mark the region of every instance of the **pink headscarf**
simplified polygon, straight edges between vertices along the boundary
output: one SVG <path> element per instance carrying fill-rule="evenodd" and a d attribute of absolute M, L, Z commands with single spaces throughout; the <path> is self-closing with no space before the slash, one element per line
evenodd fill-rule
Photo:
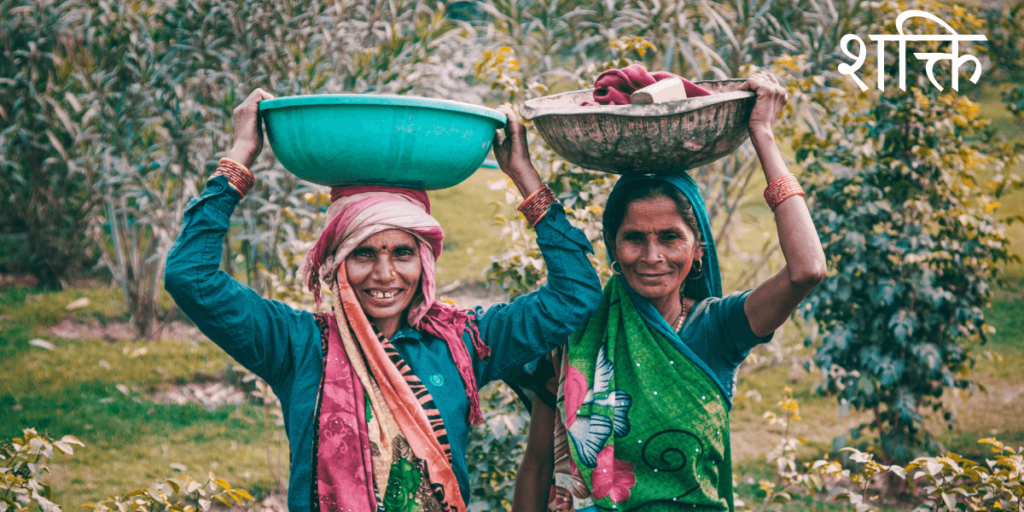
<path fill-rule="evenodd" d="M 465 386 L 470 405 L 470 422 L 477 425 L 483 421 L 471 359 L 463 339 L 464 332 L 469 329 L 475 351 L 480 359 L 490 354 L 489 348 L 483 343 L 476 325 L 467 312 L 436 300 L 434 264 L 442 252 L 444 233 L 437 221 L 430 214 L 429 198 L 424 191 L 402 187 L 382 186 L 346 186 L 331 188 L 332 203 L 327 212 L 327 224 L 320 237 L 305 259 L 304 269 L 307 275 L 307 285 L 319 305 L 321 301 L 321 280 L 329 283 L 336 278 L 338 269 L 345 261 L 346 257 L 366 239 L 382 231 L 399 229 L 417 238 L 422 263 L 421 292 L 410 306 L 407 321 L 411 327 L 445 340 Z"/>

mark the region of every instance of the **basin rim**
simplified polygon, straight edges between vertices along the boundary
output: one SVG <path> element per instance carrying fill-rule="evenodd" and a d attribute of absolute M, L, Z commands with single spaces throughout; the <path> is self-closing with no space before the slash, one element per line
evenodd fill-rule
<path fill-rule="evenodd" d="M 298 95 L 262 100 L 259 105 L 260 112 L 293 107 L 310 106 L 350 105 L 388 106 L 421 108 L 435 110 L 451 111 L 484 117 L 499 123 L 498 128 L 504 127 L 507 122 L 506 116 L 496 110 L 487 107 L 454 101 L 421 97 L 378 94 L 319 94 L 317 95 Z"/>

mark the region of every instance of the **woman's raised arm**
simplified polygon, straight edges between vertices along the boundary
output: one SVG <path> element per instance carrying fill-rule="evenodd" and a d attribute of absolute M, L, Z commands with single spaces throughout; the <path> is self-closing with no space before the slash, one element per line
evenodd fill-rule
<path fill-rule="evenodd" d="M 825 278 L 826 262 L 823 250 L 804 198 L 798 194 L 782 201 L 774 210 L 780 244 L 786 263 L 785 267 L 755 288 L 746 299 L 744 309 L 752 331 L 757 337 L 765 336 L 780 327 L 812 289 Z M 776 179 L 791 180 L 789 172 L 774 138 L 773 124 L 788 99 L 785 91 L 772 74 L 757 74 L 744 84 L 745 89 L 753 90 L 758 96 L 752 113 L 749 128 L 750 137 L 759 158 L 768 184 L 777 183 Z"/>
<path fill-rule="evenodd" d="M 225 175 L 216 175 L 208 181 L 206 190 L 189 204 L 182 222 L 182 231 L 168 254 L 164 285 L 177 304 L 202 332 L 241 364 L 275 387 L 293 375 L 290 371 L 297 359 L 319 356 L 319 343 L 301 343 L 320 339 L 312 314 L 296 310 L 280 302 L 265 299 L 251 289 L 241 284 L 219 269 L 224 237 L 230 225 L 230 217 L 245 190 L 241 190 Z M 257 122 L 258 102 L 270 95 L 257 88 L 235 111 L 236 142 L 228 158 L 248 167 L 257 156 L 262 146 L 262 137 Z M 249 171 L 236 169 L 244 174 Z"/>
<path fill-rule="evenodd" d="M 584 233 L 571 225 L 561 205 L 554 202 L 550 190 L 544 187 L 529 158 L 525 128 L 509 107 L 500 107 L 509 118 L 504 133 L 495 134 L 494 152 L 501 168 L 513 181 L 525 198 L 540 199 L 547 193 L 551 201 L 532 202 L 538 209 L 528 208 L 537 235 L 536 240 L 547 268 L 547 283 L 538 290 L 518 298 L 511 303 L 492 306 L 487 311 L 477 310 L 480 333 L 491 349 L 491 356 L 476 365 L 478 385 L 502 378 L 509 372 L 567 342 L 570 335 L 582 326 L 596 311 L 602 300 L 601 282 L 587 255 L 594 251 Z"/>

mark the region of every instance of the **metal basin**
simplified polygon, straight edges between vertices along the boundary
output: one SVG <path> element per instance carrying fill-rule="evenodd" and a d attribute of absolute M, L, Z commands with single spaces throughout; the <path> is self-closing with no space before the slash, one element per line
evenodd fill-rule
<path fill-rule="evenodd" d="M 588 169 L 626 175 L 667 174 L 679 173 L 714 161 L 735 151 L 748 138 L 748 123 L 756 98 L 755 92 L 738 90 L 745 80 L 744 79 L 695 82 L 715 94 L 662 104 L 637 105 L 579 106 L 581 102 L 594 100 L 591 89 L 553 95 L 526 101 L 519 109 L 522 117 L 533 122 L 540 134 L 555 151 L 569 162 Z"/>

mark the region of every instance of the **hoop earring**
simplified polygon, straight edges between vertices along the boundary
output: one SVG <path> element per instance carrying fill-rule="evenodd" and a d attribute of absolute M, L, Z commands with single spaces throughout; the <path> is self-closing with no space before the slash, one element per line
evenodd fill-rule
<path fill-rule="evenodd" d="M 611 265 L 611 270 L 614 275 L 622 275 L 622 271 L 621 266 L 617 261 L 613 261 Z M 616 265 L 620 265 L 619 266 L 618 270 L 616 270 Z"/>
<path fill-rule="evenodd" d="M 692 276 L 688 276 L 688 279 L 695 280 L 700 279 L 702 276 L 703 265 L 702 264 L 702 259 L 698 259 L 696 263 L 698 264 L 696 268 L 697 275 Z M 692 266 L 690 272 L 693 273 L 693 268 Z"/>

